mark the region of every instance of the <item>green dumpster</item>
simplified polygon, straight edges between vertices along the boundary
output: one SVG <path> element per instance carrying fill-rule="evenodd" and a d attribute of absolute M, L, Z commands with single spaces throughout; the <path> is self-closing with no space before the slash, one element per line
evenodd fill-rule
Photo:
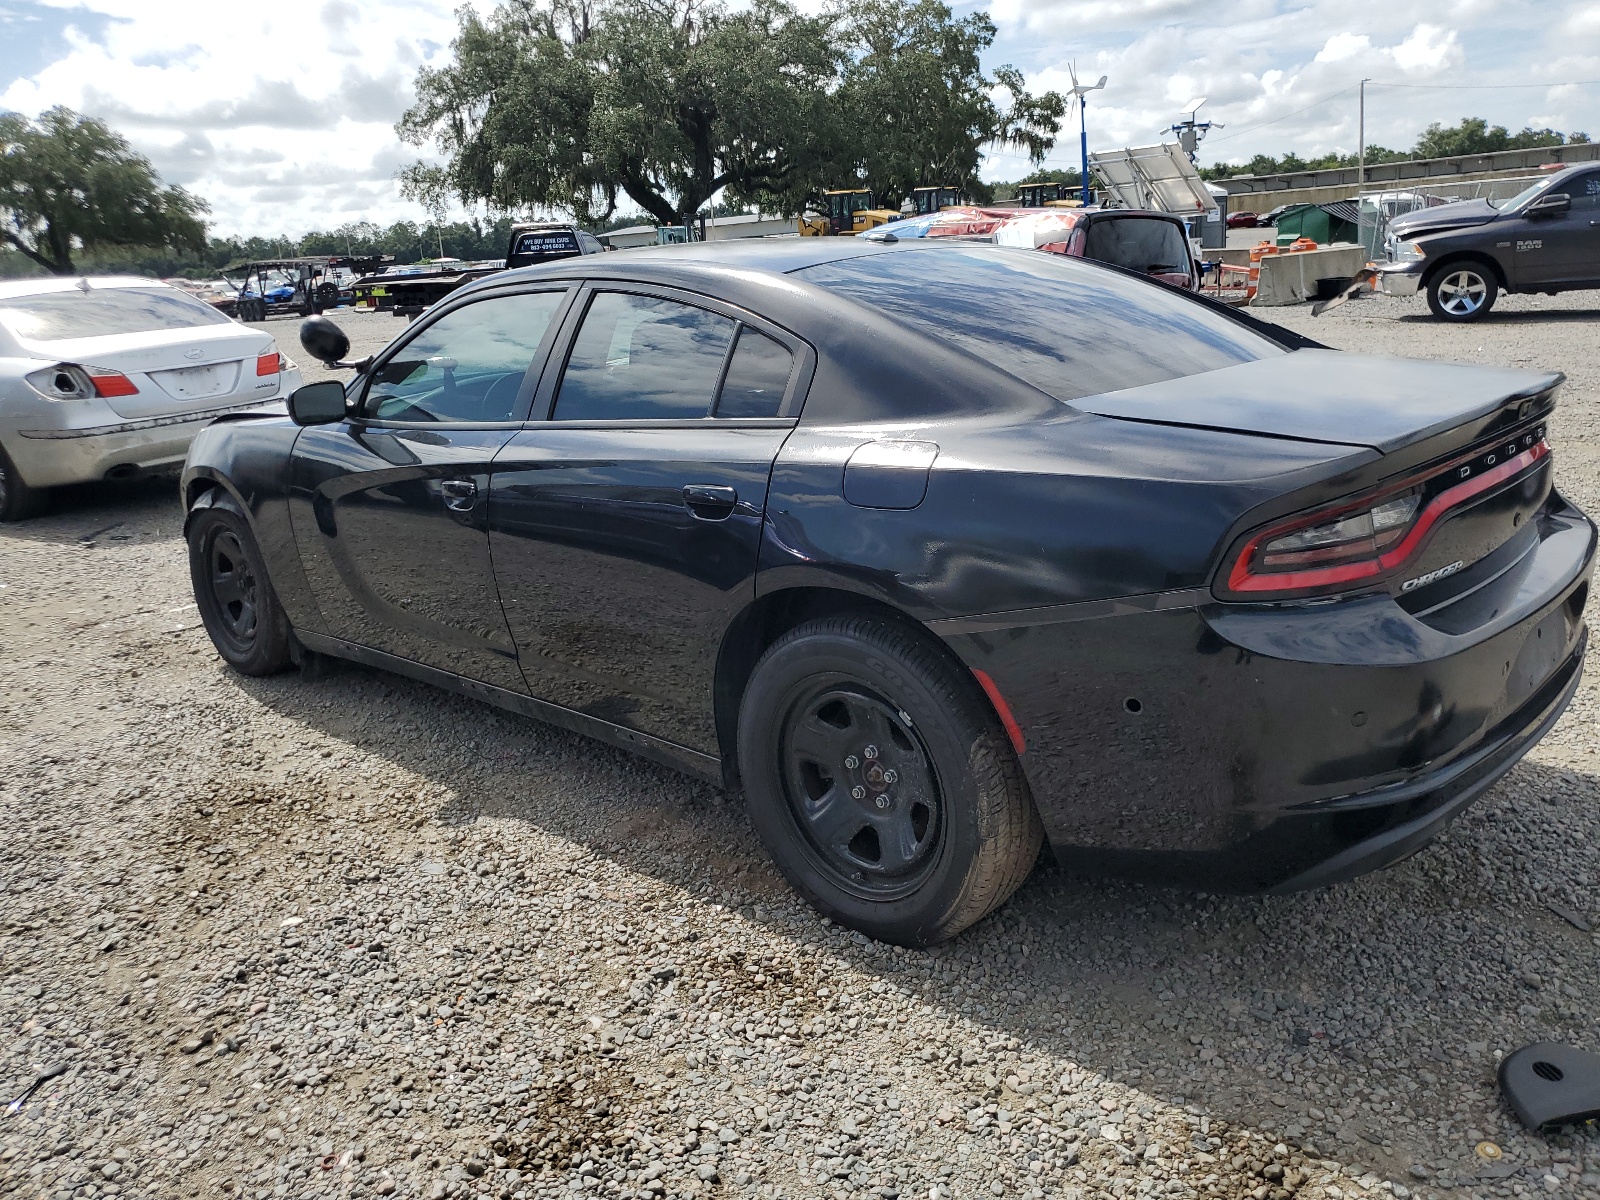
<path fill-rule="evenodd" d="M 1355 243 L 1359 241 L 1359 212 L 1354 202 L 1339 201 L 1322 204 L 1301 204 L 1290 208 L 1278 217 L 1276 243 L 1280 248 L 1286 247 L 1298 238 L 1307 237 L 1324 246 L 1339 242 Z"/>

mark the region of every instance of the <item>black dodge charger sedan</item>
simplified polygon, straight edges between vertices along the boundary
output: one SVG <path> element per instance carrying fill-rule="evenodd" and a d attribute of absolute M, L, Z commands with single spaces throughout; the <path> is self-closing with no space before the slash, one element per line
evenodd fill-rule
<path fill-rule="evenodd" d="M 1580 679 L 1596 528 L 1554 489 L 1546 428 L 1561 376 L 1343 354 L 1160 284 L 1082 260 L 972 244 L 812 239 L 699 245 L 574 259 L 506 273 L 454 293 L 341 383 L 307 384 L 283 417 L 222 419 L 196 438 L 182 481 L 194 592 L 221 656 L 250 675 L 282 670 L 309 652 L 358 660 L 592 735 L 742 791 L 759 834 L 792 884 L 832 918 L 885 940 L 920 945 L 949 937 L 1002 903 L 1031 869 L 1044 839 L 1068 866 L 1217 889 L 1289 890 L 1336 882 L 1409 856 L 1510 767 L 1558 718 Z M 308 349 L 328 361 L 349 354 L 343 334 L 318 318 L 302 331 Z"/>

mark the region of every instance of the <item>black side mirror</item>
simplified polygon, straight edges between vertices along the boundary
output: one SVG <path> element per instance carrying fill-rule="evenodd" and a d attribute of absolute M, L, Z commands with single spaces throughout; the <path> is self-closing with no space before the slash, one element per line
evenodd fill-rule
<path fill-rule="evenodd" d="M 324 363 L 333 364 L 341 362 L 348 355 L 350 348 L 349 339 L 342 329 L 329 318 L 317 316 L 303 321 L 300 330 L 300 340 L 303 347 L 312 357 Z"/>
<path fill-rule="evenodd" d="M 335 423 L 344 419 L 347 413 L 345 386 L 337 381 L 322 381 L 301 386 L 288 397 L 287 406 L 290 417 L 297 425 L 306 426 Z"/>
<path fill-rule="evenodd" d="M 1570 195 L 1566 193 L 1554 193 L 1539 198 L 1529 205 L 1525 214 L 1531 219 L 1554 217 L 1568 212 L 1571 204 Z"/>

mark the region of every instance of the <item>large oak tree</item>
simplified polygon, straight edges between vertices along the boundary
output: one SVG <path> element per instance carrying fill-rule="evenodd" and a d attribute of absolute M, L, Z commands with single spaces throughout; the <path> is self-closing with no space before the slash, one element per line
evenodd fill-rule
<path fill-rule="evenodd" d="M 982 149 L 989 142 L 1025 150 L 1035 164 L 1041 163 L 1052 147 L 1066 107 L 1062 96 L 1052 91 L 1035 97 L 1027 91 L 1021 73 L 1007 65 L 985 75 L 979 57 L 993 42 L 997 30 L 984 12 L 955 19 L 942 0 L 855 0 L 842 27 L 848 49 L 840 96 L 858 175 L 866 180 L 880 205 L 895 206 L 917 186 L 957 187 L 971 197 L 986 198 L 987 190 L 978 177 Z M 1003 93 L 1005 105 L 996 103 L 995 92 Z"/>
<path fill-rule="evenodd" d="M 151 164 L 104 124 L 58 106 L 32 121 L 18 114 L 0 114 L 0 239 L 53 274 L 75 274 L 74 254 L 124 248 L 168 248 L 199 251 L 205 248 L 204 202 L 179 187 L 163 187 Z"/>
<path fill-rule="evenodd" d="M 402 176 L 407 194 L 436 206 L 451 197 L 504 211 L 559 208 L 590 222 L 610 216 L 623 196 L 663 224 L 685 224 L 714 194 L 781 212 L 796 212 L 828 187 L 854 186 L 863 178 L 890 204 L 921 183 L 975 187 L 981 146 L 997 140 L 1024 147 L 1038 160 L 1050 149 L 1063 106 L 1059 95 L 1030 96 L 1009 67 L 986 77 L 977 60 L 995 34 L 986 16 L 955 19 L 940 0 L 869 0 L 818 16 L 802 15 L 781 0 L 756 0 L 738 12 L 696 0 L 510 0 L 486 19 L 464 10 L 451 63 L 419 73 L 416 102 L 397 127 L 413 145 L 435 144 L 447 160 L 443 166 L 415 165 Z M 1010 98 L 1003 108 L 990 97 L 996 86 Z"/>

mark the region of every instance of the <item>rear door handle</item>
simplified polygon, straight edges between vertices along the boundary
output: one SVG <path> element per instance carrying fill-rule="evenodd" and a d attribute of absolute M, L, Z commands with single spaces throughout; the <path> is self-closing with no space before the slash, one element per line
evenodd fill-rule
<path fill-rule="evenodd" d="M 683 487 L 682 492 L 685 502 L 696 517 L 707 520 L 725 520 L 733 511 L 738 499 L 736 489 L 728 486 L 701 484 L 688 484 Z"/>
<path fill-rule="evenodd" d="M 440 489 L 446 508 L 458 512 L 470 511 L 474 507 L 478 494 L 477 483 L 471 478 L 442 479 Z"/>

